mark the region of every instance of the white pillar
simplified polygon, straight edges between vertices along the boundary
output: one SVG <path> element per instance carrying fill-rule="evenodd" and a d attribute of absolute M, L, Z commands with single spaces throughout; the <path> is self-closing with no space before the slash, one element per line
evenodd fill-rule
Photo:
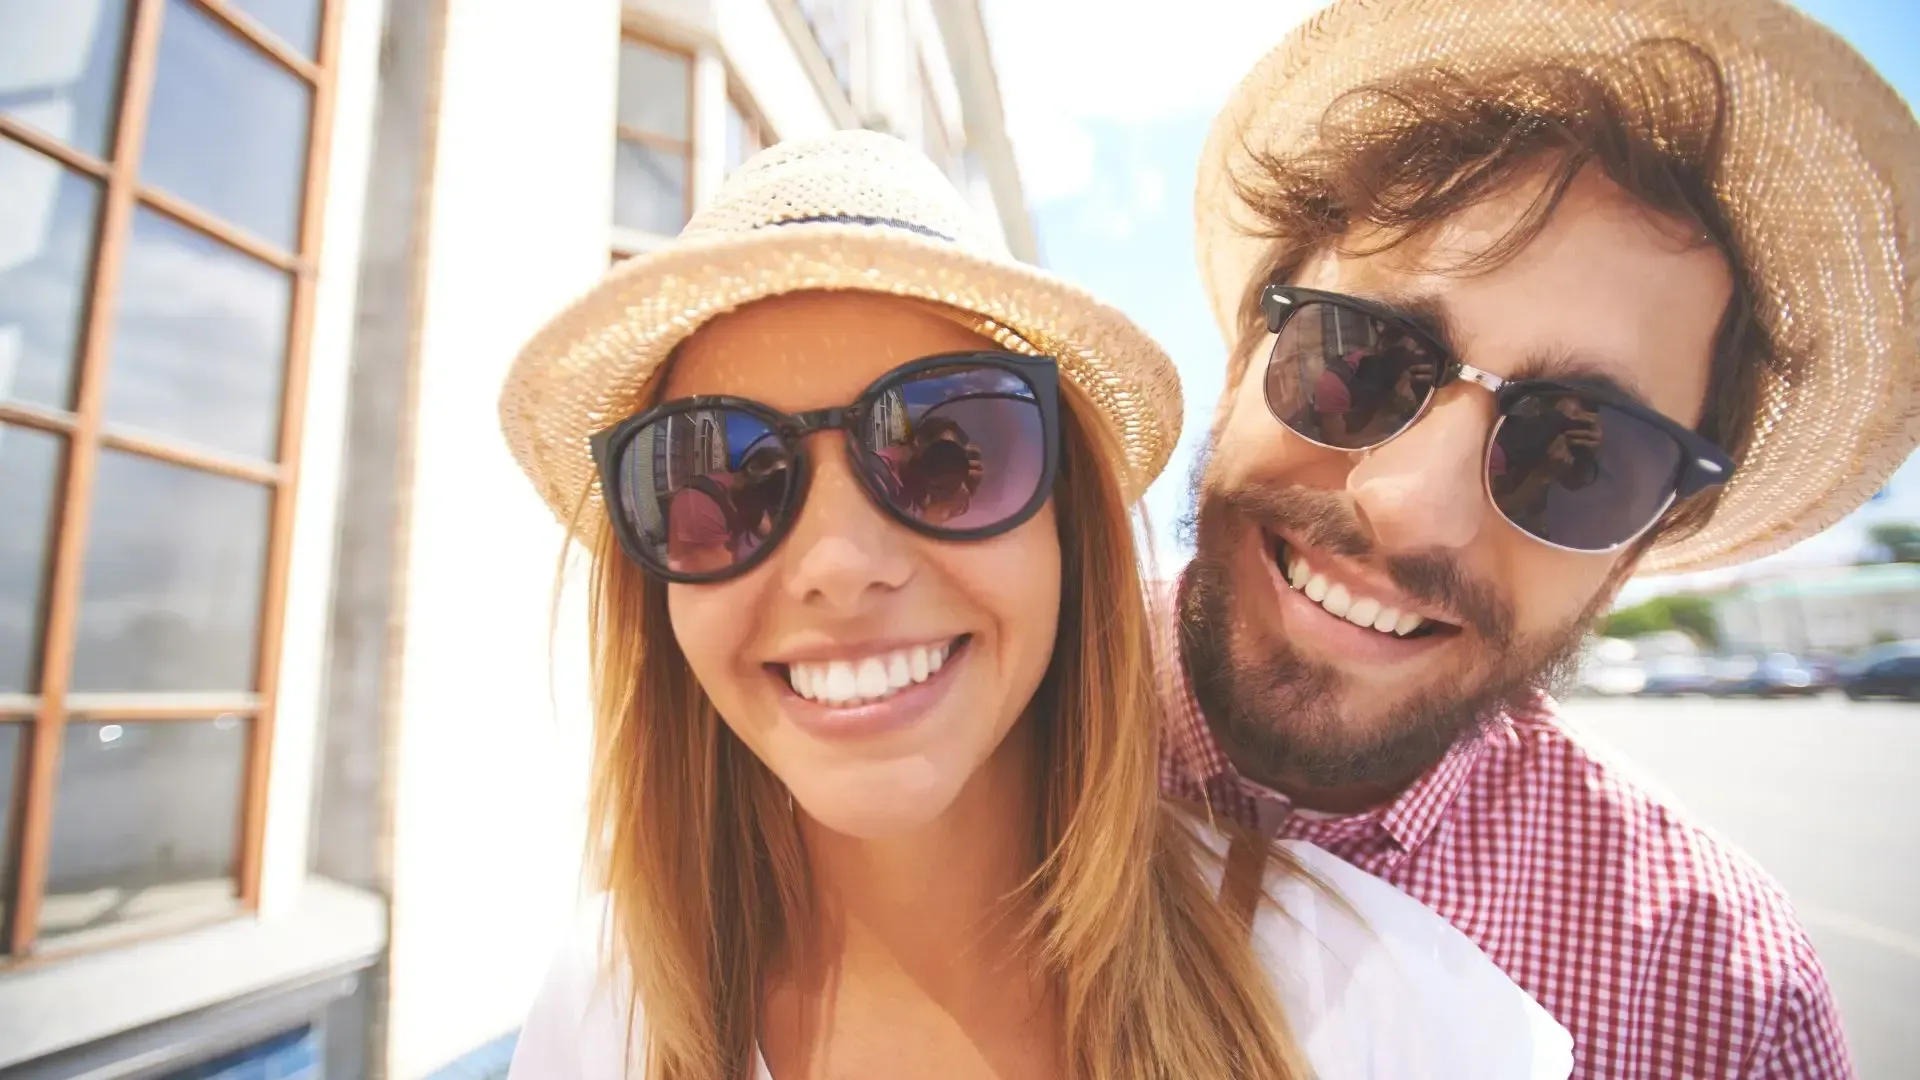
<path fill-rule="evenodd" d="M 696 52 L 693 80 L 694 105 L 693 116 L 694 159 L 692 172 L 693 204 L 696 210 L 707 205 L 719 188 L 726 171 L 727 114 L 729 90 L 726 63 L 718 51 L 709 45 L 703 45 Z"/>

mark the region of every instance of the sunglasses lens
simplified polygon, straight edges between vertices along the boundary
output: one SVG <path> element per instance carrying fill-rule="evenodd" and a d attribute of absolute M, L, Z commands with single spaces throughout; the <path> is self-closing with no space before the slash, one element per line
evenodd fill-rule
<path fill-rule="evenodd" d="M 1352 308 L 1321 302 L 1306 302 L 1291 313 L 1276 339 L 1266 373 L 1266 398 L 1275 417 L 1302 436 L 1317 443 L 1341 449 L 1363 449 L 1384 442 L 1409 424 L 1428 400 L 1441 369 L 1441 359 L 1421 340 L 1399 327 Z"/>
<path fill-rule="evenodd" d="M 1683 455 L 1679 443 L 1661 429 L 1624 411 L 1571 394 L 1539 390 L 1512 402 L 1502 418 L 1488 454 L 1488 482 L 1494 505 L 1516 526 L 1538 538 L 1561 547 L 1590 551 L 1609 550 L 1637 536 L 1664 512 L 1674 493 Z"/>
<path fill-rule="evenodd" d="M 1017 374 L 999 368 L 958 365 L 930 370 L 892 385 L 876 399 L 853 441 L 871 488 L 899 512 L 937 530 L 962 533 L 1005 525 L 1032 504 L 1044 476 L 1047 441 L 1040 404 L 1033 386 Z"/>
<path fill-rule="evenodd" d="M 618 465 L 618 507 L 646 562 L 673 572 L 691 574 L 722 573 L 747 559 L 766 542 L 791 509 L 796 464 L 792 450 L 762 419 L 746 411 L 720 408 L 676 412 L 646 425 L 627 443 Z"/>

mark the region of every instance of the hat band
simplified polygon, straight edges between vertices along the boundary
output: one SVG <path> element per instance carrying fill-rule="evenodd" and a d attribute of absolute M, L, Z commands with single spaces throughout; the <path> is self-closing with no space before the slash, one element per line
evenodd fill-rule
<path fill-rule="evenodd" d="M 862 215 L 834 214 L 821 214 L 762 223 L 754 228 L 823 223 L 880 226 L 904 230 L 950 243 L 957 242 L 954 237 L 917 223 L 902 219 Z"/>

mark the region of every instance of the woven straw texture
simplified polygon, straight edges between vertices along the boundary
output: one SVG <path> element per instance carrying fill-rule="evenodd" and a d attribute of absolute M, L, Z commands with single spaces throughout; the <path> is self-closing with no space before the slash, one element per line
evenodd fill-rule
<path fill-rule="evenodd" d="M 1920 132 L 1908 107 L 1851 48 L 1820 26 L 1774 0 L 1344 0 L 1300 27 L 1250 73 L 1214 124 L 1201 164 L 1196 206 L 1198 258 L 1217 321 L 1230 343 L 1238 337 L 1236 306 L 1249 277 L 1263 264 L 1264 242 L 1248 236 L 1250 211 L 1234 198 L 1230 178 L 1246 166 L 1244 145 L 1290 148 L 1306 145 L 1326 107 L 1344 92 L 1411 66 L 1437 63 L 1468 72 L 1619 48 L 1647 38 L 1679 35 L 1706 47 L 1724 67 L 1730 105 L 1726 166 L 1719 192 L 1741 249 L 1761 283 L 1758 308 L 1787 362 L 1763 374 L 1757 436 L 1711 523 L 1699 533 L 1654 548 L 1640 567 L 1645 574 L 1706 569 L 1770 554 L 1826 528 L 1872 496 L 1920 441 L 1920 283 Z"/>
<path fill-rule="evenodd" d="M 1009 347 L 1055 357 L 1065 378 L 1085 394 L 1126 452 L 1120 473 L 1129 501 L 1138 497 L 1164 466 L 1181 432 L 1182 400 L 1175 368 L 1161 348 L 1121 313 L 1051 275 L 1016 261 L 934 165 L 908 143 L 873 132 L 849 131 L 776 145 L 742 165 L 670 246 L 615 266 L 596 288 L 552 319 L 521 351 L 509 372 L 500 401 L 501 420 L 510 451 L 563 524 L 601 498 L 588 444 L 592 434 L 637 411 L 671 350 L 711 318 L 762 298 L 806 290 L 861 290 L 931 301 L 977 316 L 979 329 Z"/>

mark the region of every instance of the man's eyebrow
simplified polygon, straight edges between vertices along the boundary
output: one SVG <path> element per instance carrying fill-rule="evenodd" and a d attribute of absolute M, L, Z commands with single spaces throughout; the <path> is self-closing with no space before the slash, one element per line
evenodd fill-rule
<path fill-rule="evenodd" d="M 1573 350 L 1544 350 L 1530 354 L 1509 378 L 1510 382 L 1533 380 L 1548 380 L 1610 391 L 1650 409 L 1654 407 L 1636 379 L 1619 365 Z"/>
<path fill-rule="evenodd" d="M 1449 358 L 1459 359 L 1460 355 L 1449 310 L 1443 300 L 1433 295 L 1362 294 L 1364 299 L 1414 327 L 1440 345 Z"/>
<path fill-rule="evenodd" d="M 1532 353 L 1507 377 L 1507 381 L 1550 380 L 1611 391 L 1649 408 L 1654 406 L 1637 380 L 1620 366 L 1574 349 L 1544 349 Z M 1471 364 L 1459 349 L 1450 312 L 1442 298 L 1430 295 L 1369 295 L 1364 298 L 1424 332 L 1442 347 L 1450 359 Z"/>

